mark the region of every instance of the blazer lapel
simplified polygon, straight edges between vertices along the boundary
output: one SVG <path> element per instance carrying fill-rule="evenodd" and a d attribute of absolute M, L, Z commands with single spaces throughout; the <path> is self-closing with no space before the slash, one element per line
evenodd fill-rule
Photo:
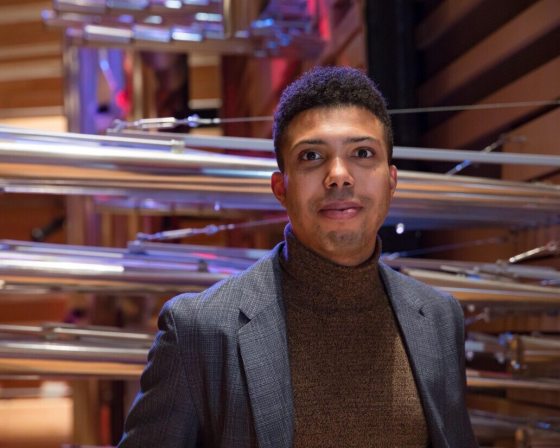
<path fill-rule="evenodd" d="M 260 281 L 251 287 L 250 297 L 240 305 L 240 310 L 246 318 L 246 322 L 238 331 L 239 347 L 245 373 L 259 448 L 291 448 L 293 440 L 293 419 L 294 413 L 284 308 L 282 302 L 277 255 L 279 251 L 278 247 L 267 260 L 260 264 L 256 277 Z M 380 262 L 380 272 L 401 331 L 426 417 L 433 448 L 450 448 L 445 435 L 437 401 L 443 361 L 440 355 L 439 343 L 434 322 L 430 318 L 430 305 L 420 301 L 408 283 L 397 273 Z"/>
<path fill-rule="evenodd" d="M 263 265 L 262 275 L 256 289 L 252 291 L 253 297 L 240 307 L 248 322 L 238 330 L 240 352 L 247 380 L 247 384 L 258 442 L 260 448 L 288 448 L 292 447 L 293 429 L 293 405 L 285 317 L 280 291 L 279 269 L 276 257 L 271 257 L 268 264 Z"/>
<path fill-rule="evenodd" d="M 435 323 L 430 320 L 430 305 L 421 302 L 410 286 L 401 279 L 401 275 L 381 263 L 380 270 L 386 290 L 400 328 L 404 343 L 419 392 L 430 434 L 432 446 L 439 448 L 449 447 L 445 434 L 437 401 L 439 386 L 442 382 L 441 376 L 443 360 L 440 355 L 439 342 L 436 331 Z"/>

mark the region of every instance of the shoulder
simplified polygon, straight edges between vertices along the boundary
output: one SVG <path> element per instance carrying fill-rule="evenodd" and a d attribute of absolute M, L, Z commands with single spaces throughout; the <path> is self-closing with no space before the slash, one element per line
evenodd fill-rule
<path fill-rule="evenodd" d="M 387 290 L 389 294 L 406 300 L 417 305 L 420 308 L 426 308 L 435 313 L 449 313 L 455 317 L 462 319 L 463 313 L 460 305 L 451 295 L 406 275 L 396 271 L 380 261 L 380 271 Z"/>
<path fill-rule="evenodd" d="M 453 352 L 462 350 L 464 335 L 464 319 L 462 307 L 452 296 L 444 292 L 394 270 L 380 262 L 380 270 L 387 291 L 397 315 L 413 311 L 418 312 L 430 322 L 431 332 L 436 335 L 438 340 Z"/>
<path fill-rule="evenodd" d="M 275 295 L 279 281 L 278 276 L 279 267 L 277 258 L 280 244 L 246 270 L 230 277 L 215 284 L 211 287 L 199 293 L 183 293 L 169 300 L 162 309 L 161 315 L 171 315 L 178 328 L 195 325 L 199 326 L 232 325 L 237 328 L 240 309 L 251 305 L 253 301 L 261 302 Z"/>

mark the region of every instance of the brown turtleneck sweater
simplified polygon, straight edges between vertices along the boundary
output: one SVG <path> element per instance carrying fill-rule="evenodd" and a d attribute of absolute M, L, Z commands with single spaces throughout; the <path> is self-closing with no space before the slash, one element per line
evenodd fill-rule
<path fill-rule="evenodd" d="M 413 376 L 391 307 L 378 273 L 379 239 L 375 252 L 369 260 L 356 267 L 346 267 L 335 264 L 310 251 L 297 240 L 288 225 L 285 232 L 286 243 L 281 257 L 283 298 L 285 302 L 295 418 L 294 448 L 333 447 L 428 447 L 429 440 L 424 416 Z"/>

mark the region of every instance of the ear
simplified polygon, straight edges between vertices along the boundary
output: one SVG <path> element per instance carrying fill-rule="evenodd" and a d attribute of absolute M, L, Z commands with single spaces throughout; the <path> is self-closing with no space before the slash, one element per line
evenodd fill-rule
<path fill-rule="evenodd" d="M 286 194 L 286 190 L 285 179 L 284 174 L 278 171 L 274 171 L 271 177 L 271 188 L 274 195 L 281 205 L 285 207 Z"/>
<path fill-rule="evenodd" d="M 397 186 L 398 180 L 398 176 L 397 169 L 395 165 L 390 165 L 389 168 L 389 182 L 391 194 L 392 198 L 394 194 Z"/>

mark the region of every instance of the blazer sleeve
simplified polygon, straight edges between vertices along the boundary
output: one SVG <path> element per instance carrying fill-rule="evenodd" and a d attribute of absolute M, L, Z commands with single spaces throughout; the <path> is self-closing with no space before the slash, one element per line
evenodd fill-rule
<path fill-rule="evenodd" d="M 140 390 L 133 404 L 126 420 L 124 434 L 117 448 L 147 447 L 170 448 L 176 447 L 189 448 L 198 446 L 199 424 L 192 398 L 189 384 L 186 379 L 185 367 L 181 359 L 175 322 L 172 306 L 170 301 L 163 308 L 158 320 L 159 331 L 148 356 L 148 362 L 140 381 Z"/>

